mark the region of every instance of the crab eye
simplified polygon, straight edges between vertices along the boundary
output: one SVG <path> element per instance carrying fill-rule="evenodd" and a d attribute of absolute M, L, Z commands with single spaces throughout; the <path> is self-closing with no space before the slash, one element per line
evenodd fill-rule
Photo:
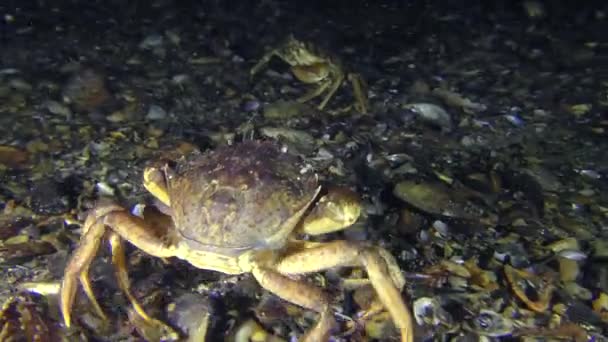
<path fill-rule="evenodd" d="M 163 167 L 162 168 L 166 181 L 167 180 L 174 178 L 176 174 L 175 171 L 176 163 L 173 161 L 167 161 Z"/>
<path fill-rule="evenodd" d="M 172 169 L 172 170 L 176 168 L 177 166 L 177 162 L 174 160 L 167 160 L 165 163 L 165 167 Z"/>

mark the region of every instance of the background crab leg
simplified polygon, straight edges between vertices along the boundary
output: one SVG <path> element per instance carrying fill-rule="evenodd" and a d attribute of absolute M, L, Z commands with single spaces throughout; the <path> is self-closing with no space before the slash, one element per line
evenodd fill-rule
<path fill-rule="evenodd" d="M 309 273 L 340 266 L 361 266 L 365 268 L 371 283 L 385 307 L 389 312 L 395 324 L 401 331 L 403 342 L 413 342 L 413 321 L 409 310 L 403 300 L 399 289 L 403 283 L 394 279 L 396 275 L 390 276 L 393 271 L 389 270 L 397 265 L 387 266 L 386 257 L 374 247 L 369 247 L 344 241 L 336 241 L 290 253 L 275 264 L 275 269 L 281 274 L 294 274 Z"/>
<path fill-rule="evenodd" d="M 310 342 L 327 341 L 330 333 L 335 323 L 328 299 L 322 290 L 314 286 L 291 279 L 270 269 L 254 265 L 251 272 L 262 287 L 285 300 L 306 308 L 320 313 L 320 317 L 315 325 L 302 339 L 302 341 Z"/>
<path fill-rule="evenodd" d="M 265 65 L 269 63 L 271 59 L 275 56 L 280 57 L 280 54 L 279 54 L 277 49 L 273 49 L 265 54 L 259 61 L 255 66 L 250 69 L 250 78 L 253 78 Z"/>
<path fill-rule="evenodd" d="M 319 110 L 323 110 L 329 101 L 334 95 L 342 83 L 344 79 L 344 74 L 340 69 L 336 67 L 332 67 L 330 71 L 330 79 L 333 80 L 330 88 L 327 94 L 324 99 L 318 107 Z"/>
<path fill-rule="evenodd" d="M 316 97 L 321 95 L 329 87 L 331 83 L 329 81 L 325 81 L 320 83 L 317 87 L 311 89 L 305 94 L 297 99 L 297 101 L 302 103 L 307 102 Z"/>
<path fill-rule="evenodd" d="M 367 114 L 367 111 L 369 106 L 367 94 L 367 88 L 363 79 L 359 74 L 355 73 L 349 73 L 347 77 L 351 84 L 353 92 L 355 98 L 354 109 L 363 114 Z"/>

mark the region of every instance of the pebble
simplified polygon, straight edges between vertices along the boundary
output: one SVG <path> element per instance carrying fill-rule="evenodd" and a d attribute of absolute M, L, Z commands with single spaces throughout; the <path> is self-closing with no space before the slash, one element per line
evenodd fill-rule
<path fill-rule="evenodd" d="M 260 107 L 260 102 L 255 100 L 248 100 L 250 101 L 246 101 L 243 105 L 243 110 L 250 112 L 258 110 Z"/>
<path fill-rule="evenodd" d="M 163 36 L 159 34 L 150 34 L 143 39 L 138 46 L 142 49 L 151 49 L 159 46 L 163 44 Z"/>
<path fill-rule="evenodd" d="M 205 340 L 209 323 L 211 307 L 208 297 L 199 294 L 185 293 L 176 299 L 175 302 L 168 306 L 168 316 L 171 323 L 187 334 L 188 338 L 183 341 L 201 341 Z"/>
<path fill-rule="evenodd" d="M 448 131 L 452 129 L 452 120 L 450 114 L 443 109 L 439 106 L 431 103 L 413 103 L 411 104 L 407 104 L 403 107 L 409 110 L 414 113 L 417 117 L 423 121 L 431 124 L 436 125 L 443 129 Z"/>
<path fill-rule="evenodd" d="M 85 69 L 79 71 L 72 75 L 64 87 L 62 94 L 64 102 L 66 102 L 74 106 L 78 110 L 89 111 L 93 111 L 109 101 L 111 96 L 105 85 L 105 79 L 103 75 L 91 69 Z"/>
<path fill-rule="evenodd" d="M 292 101 L 280 101 L 268 105 L 264 107 L 263 115 L 265 119 L 272 120 L 276 120 L 287 119 L 301 116 L 305 116 L 305 114 L 307 107 L 306 105 L 298 102 Z"/>
<path fill-rule="evenodd" d="M 46 101 L 45 106 L 49 112 L 56 115 L 60 115 L 66 117 L 70 117 L 72 113 L 70 109 L 66 106 L 56 101 Z"/>
<path fill-rule="evenodd" d="M 260 132 L 263 136 L 268 137 L 274 139 L 283 139 L 287 142 L 293 144 L 297 149 L 304 150 L 308 150 L 313 148 L 315 144 L 315 140 L 313 136 L 307 132 L 301 130 L 291 129 L 283 127 L 261 127 Z"/>
<path fill-rule="evenodd" d="M 167 112 L 161 107 L 157 105 L 150 105 L 150 106 L 146 115 L 146 119 L 153 120 L 161 120 L 166 118 L 167 116 Z"/>

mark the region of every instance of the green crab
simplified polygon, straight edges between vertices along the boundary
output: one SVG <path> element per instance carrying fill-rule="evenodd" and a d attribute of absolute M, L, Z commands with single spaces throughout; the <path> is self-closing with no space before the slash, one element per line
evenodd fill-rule
<path fill-rule="evenodd" d="M 297 239 L 302 234 L 317 235 L 341 230 L 351 225 L 358 219 L 361 209 L 358 196 L 348 189 L 331 187 L 324 191 L 319 184 L 316 174 L 302 171 L 304 164 L 298 157 L 282 151 L 275 143 L 249 141 L 232 146 L 222 147 L 202 153 L 196 151 L 173 161 L 156 162 L 144 170 L 144 187 L 167 207 L 171 223 L 161 231 L 117 204 L 101 204 L 91 210 L 84 224 L 81 241 L 68 262 L 60 293 L 60 304 L 65 324 L 71 325 L 71 308 L 74 302 L 78 280 L 83 284 L 86 293 L 100 314 L 104 314 L 94 297 L 87 271 L 104 236 L 109 238 L 120 284 L 138 314 L 147 321 L 155 321 L 145 313 L 129 290 L 125 258 L 121 240 L 125 239 L 148 254 L 161 258 L 176 257 L 186 261 L 198 268 L 230 274 L 251 273 L 263 288 L 288 301 L 319 313 L 319 320 L 303 338 L 304 341 L 326 341 L 335 322 L 329 299 L 321 289 L 291 276 L 322 271 L 333 267 L 360 266 L 365 269 L 380 301 L 389 312 L 402 335 L 402 341 L 413 342 L 413 327 L 410 313 L 400 293 L 405 281 L 393 257 L 385 250 L 370 244 L 344 241 L 314 242 Z"/>

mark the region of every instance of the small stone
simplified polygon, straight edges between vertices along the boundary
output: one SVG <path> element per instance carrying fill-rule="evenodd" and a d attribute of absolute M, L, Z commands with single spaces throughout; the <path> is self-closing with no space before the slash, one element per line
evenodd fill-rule
<path fill-rule="evenodd" d="M 32 86 L 27 82 L 24 80 L 17 78 L 9 81 L 9 86 L 13 89 L 22 92 L 29 92 L 32 90 Z"/>
<path fill-rule="evenodd" d="M 44 179 L 34 182 L 29 188 L 29 192 L 31 197 L 30 204 L 33 211 L 39 214 L 46 215 L 56 215 L 67 211 L 70 204 L 70 200 L 69 196 L 66 192 L 65 184 L 56 181 L 52 179 Z"/>
<path fill-rule="evenodd" d="M 592 242 L 593 256 L 595 258 L 601 259 L 606 258 L 608 258 L 608 240 L 606 239 L 596 239 L 596 240 Z"/>
<path fill-rule="evenodd" d="M 124 111 L 120 110 L 112 113 L 106 117 L 107 120 L 114 123 L 117 123 L 126 121 L 128 118 L 127 114 Z"/>
<path fill-rule="evenodd" d="M 449 131 L 452 129 L 452 122 L 451 115 L 441 107 L 437 105 L 430 103 L 413 103 L 404 105 L 404 109 L 408 110 L 415 114 L 420 120 L 439 127 L 444 130 Z"/>
<path fill-rule="evenodd" d="M 150 105 L 150 106 L 146 115 L 146 119 L 153 120 L 161 120 L 166 118 L 167 114 L 165 110 L 161 107 L 157 105 Z"/>
<path fill-rule="evenodd" d="M 575 282 L 574 281 L 570 282 L 565 282 L 564 286 L 563 287 L 566 291 L 567 293 L 576 298 L 587 301 L 592 299 L 593 298 L 593 294 L 590 290 L 579 285 Z"/>
<path fill-rule="evenodd" d="M 577 261 L 565 258 L 559 257 L 558 260 L 559 264 L 559 268 L 560 280 L 563 282 L 571 282 L 575 281 L 578 277 L 580 273 L 580 269 L 579 264 Z"/>
<path fill-rule="evenodd" d="M 56 101 L 48 101 L 45 105 L 48 111 L 53 114 L 58 115 L 60 115 L 66 117 L 70 117 L 72 113 L 70 109 L 66 106 Z"/>
<path fill-rule="evenodd" d="M 255 111 L 259 109 L 260 107 L 260 102 L 255 100 L 248 100 L 250 101 L 246 101 L 243 105 L 243 109 L 248 112 Z"/>
<path fill-rule="evenodd" d="M 199 294 L 185 293 L 179 297 L 167 307 L 168 315 L 170 322 L 188 335 L 187 341 L 204 341 L 210 321 L 212 308 L 208 297 Z"/>
<path fill-rule="evenodd" d="M 138 46 L 142 49 L 151 49 L 162 45 L 164 40 L 163 41 L 163 37 L 159 34 L 150 34 L 143 39 Z"/>
<path fill-rule="evenodd" d="M 86 111 L 93 111 L 109 101 L 111 96 L 105 85 L 105 77 L 96 71 L 91 69 L 84 69 L 73 74 L 66 84 L 62 93 L 64 101 L 74 106 L 77 110 Z"/>
<path fill-rule="evenodd" d="M 9 168 L 18 169 L 25 167 L 30 157 L 29 153 L 25 150 L 20 149 L 12 146 L 0 145 L 0 165 L 4 166 Z"/>
<path fill-rule="evenodd" d="M 308 107 L 304 104 L 298 102 L 292 101 L 280 101 L 268 105 L 264 107 L 263 115 L 265 119 L 272 120 L 283 120 L 292 118 L 296 117 L 305 116 Z"/>
<path fill-rule="evenodd" d="M 579 117 L 585 115 L 590 112 L 592 108 L 592 104 L 575 104 L 577 105 L 572 105 L 570 108 L 570 112 L 577 117 Z"/>
<path fill-rule="evenodd" d="M 286 142 L 292 147 L 300 151 L 310 151 L 314 148 L 315 144 L 315 140 L 313 136 L 306 131 L 293 129 L 282 127 L 261 127 L 260 132 L 263 136 L 268 137 L 274 139 L 282 139 Z"/>

